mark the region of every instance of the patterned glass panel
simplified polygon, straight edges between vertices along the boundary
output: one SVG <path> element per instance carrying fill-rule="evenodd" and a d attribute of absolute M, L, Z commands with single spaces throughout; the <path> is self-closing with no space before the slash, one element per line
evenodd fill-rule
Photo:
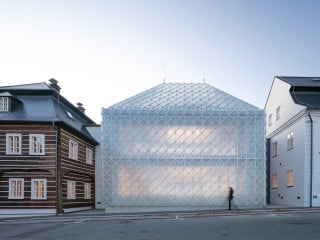
<path fill-rule="evenodd" d="M 228 187 L 232 186 L 234 190 L 234 203 L 238 206 L 264 206 L 266 194 L 265 173 L 265 117 L 263 111 L 218 90 L 206 84 L 183 84 L 179 86 L 174 84 L 164 84 L 137 95 L 111 107 L 103 110 L 102 137 L 102 203 L 105 207 L 114 206 L 227 206 Z"/>

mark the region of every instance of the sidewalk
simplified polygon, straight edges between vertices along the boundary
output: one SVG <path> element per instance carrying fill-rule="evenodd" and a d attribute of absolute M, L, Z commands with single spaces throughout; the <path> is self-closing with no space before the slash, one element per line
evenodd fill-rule
<path fill-rule="evenodd" d="M 149 219 L 164 219 L 191 218 L 200 217 L 221 216 L 244 215 L 271 214 L 282 214 L 304 212 L 320 212 L 320 208 L 296 207 L 269 205 L 263 208 L 245 208 L 228 210 L 224 208 L 217 208 L 213 209 L 203 208 L 163 208 L 129 207 L 101 209 L 89 210 L 67 213 L 59 215 L 47 215 L 43 214 L 33 215 L 0 215 L 0 222 L 9 221 L 16 221 L 28 219 L 32 221 L 68 221 L 109 220 L 126 220 Z"/>

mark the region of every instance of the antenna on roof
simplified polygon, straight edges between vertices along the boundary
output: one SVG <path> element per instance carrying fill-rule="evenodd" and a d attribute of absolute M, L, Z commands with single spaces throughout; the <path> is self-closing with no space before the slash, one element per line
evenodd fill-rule
<path fill-rule="evenodd" d="M 203 74 L 203 83 L 206 83 L 205 74 L 206 76 L 206 69 L 204 65 Z"/>

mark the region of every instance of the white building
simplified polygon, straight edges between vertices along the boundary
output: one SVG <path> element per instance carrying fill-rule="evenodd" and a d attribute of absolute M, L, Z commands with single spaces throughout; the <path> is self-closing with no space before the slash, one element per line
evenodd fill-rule
<path fill-rule="evenodd" d="M 276 204 L 306 207 L 311 206 L 320 206 L 320 100 L 320 78 L 308 77 L 293 77 L 275 76 L 266 104 L 265 109 L 267 117 L 267 137 L 270 141 L 270 146 L 268 160 L 270 168 L 270 204 Z"/>
<path fill-rule="evenodd" d="M 265 118 L 264 111 L 238 99 L 205 83 L 164 83 L 103 110 L 102 137 L 102 193 L 101 198 L 102 206 L 107 208 L 111 206 L 163 206 L 168 207 L 227 206 L 228 187 L 232 186 L 234 190 L 234 203 L 238 206 L 264 206 L 266 202 L 265 145 Z"/>

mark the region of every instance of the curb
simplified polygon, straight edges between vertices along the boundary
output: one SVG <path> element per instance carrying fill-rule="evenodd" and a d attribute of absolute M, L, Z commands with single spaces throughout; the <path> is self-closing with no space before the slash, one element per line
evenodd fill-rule
<path fill-rule="evenodd" d="M 133 213 L 111 214 L 102 214 L 86 213 L 82 214 L 76 213 L 71 213 L 63 215 L 39 216 L 24 216 L 8 217 L 0 218 L 0 224 L 7 223 L 12 223 L 23 222 L 28 221 L 28 223 L 44 222 L 78 223 L 86 221 L 117 221 L 121 223 L 126 223 L 126 221 L 140 220 L 149 219 L 170 219 L 175 220 L 182 219 L 199 218 L 219 216 L 228 216 L 251 215 L 276 214 L 308 213 L 315 213 L 320 212 L 320 208 L 288 208 L 284 209 L 264 209 L 246 210 L 248 209 L 225 211 L 221 210 L 203 211 L 194 211 L 190 212 L 186 211 L 182 212 L 164 212 L 142 213 Z"/>

